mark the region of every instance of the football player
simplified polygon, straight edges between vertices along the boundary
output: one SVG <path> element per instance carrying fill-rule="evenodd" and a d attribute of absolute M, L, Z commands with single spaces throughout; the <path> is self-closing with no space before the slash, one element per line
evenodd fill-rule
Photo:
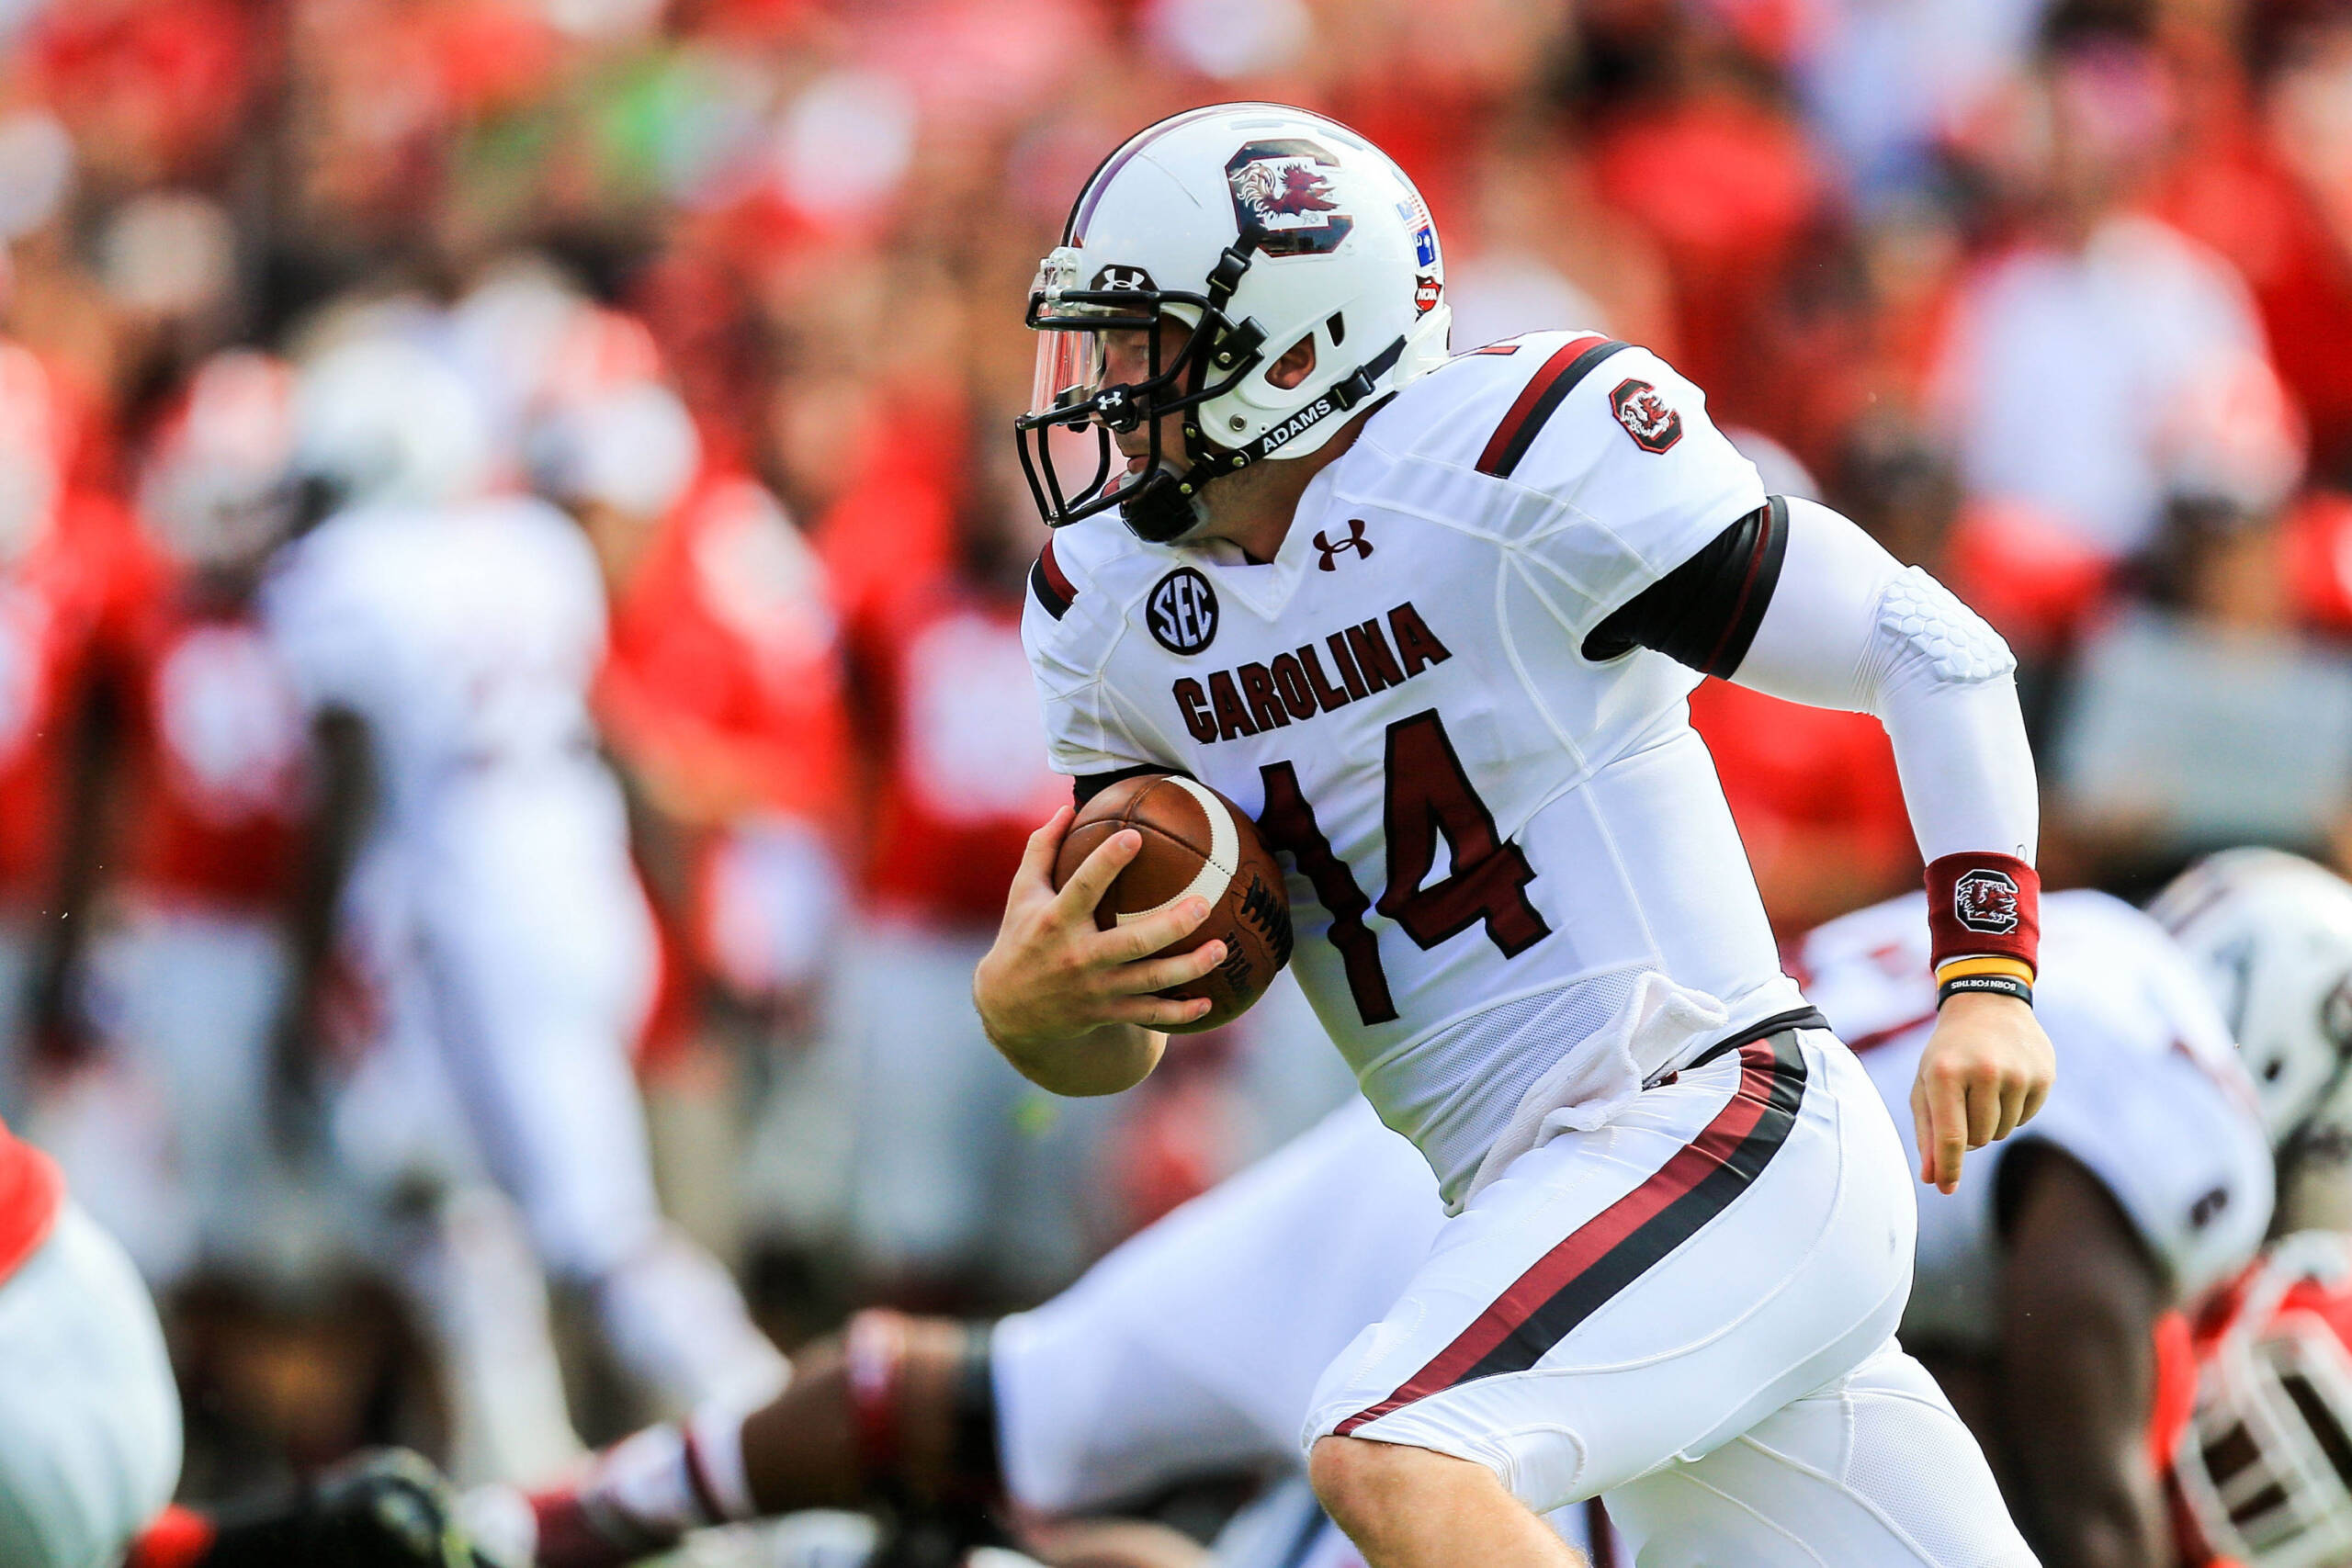
<path fill-rule="evenodd" d="M 250 601 L 262 567 L 292 520 L 291 367 L 254 350 L 230 350 L 203 362 L 143 457 L 132 547 L 123 552 L 107 632 L 106 671 L 114 682 L 109 763 L 122 767 L 133 809 L 104 813 L 96 861 L 117 869 L 118 910 L 95 939 L 86 978 L 99 1031 L 155 1089 L 172 1134 L 170 1170 L 187 1204 L 64 1156 L 81 1196 L 161 1287 L 191 1265 L 240 1271 L 294 1262 L 328 1221 L 282 1163 L 271 1138 L 274 1028 L 286 975 L 279 920 L 301 815 L 305 737 L 291 687 L 263 636 Z M 195 1222 L 169 1248 L 139 1243 L 157 1230 L 156 1211 Z"/>
<path fill-rule="evenodd" d="M 0 1363 L 9 1370 L 0 1381 L 0 1562 L 19 1568 L 472 1568 L 475 1560 L 442 1479 L 417 1456 L 390 1452 L 360 1456 L 287 1496 L 223 1511 L 166 1506 L 180 1473 L 182 1438 L 179 1403 L 157 1315 L 127 1254 L 69 1195 L 55 1163 L 0 1125 Z"/>
<path fill-rule="evenodd" d="M 2273 850 L 2245 849 L 2213 855 L 2177 879 L 2151 908 L 2202 966 L 2232 1022 L 2279 1157 L 2279 1231 L 2292 1233 L 2195 1320 L 2193 1396 L 2185 1375 L 2179 1402 L 2190 1418 L 2158 1435 L 2158 1448 L 2171 1456 L 2179 1560 L 2197 1568 L 2307 1568 L 2352 1559 L 2352 1264 L 2341 1236 L 2313 1235 L 2307 1226 L 2342 1227 L 2352 1166 L 2352 1109 L 2345 1089 L 2352 1072 L 2352 886 L 2313 863 Z"/>
<path fill-rule="evenodd" d="M 1445 1218 L 1425 1163 L 1356 1099 L 1285 1147 L 1127 1241 L 1053 1302 L 990 1326 L 875 1312 L 796 1357 L 796 1380 L 769 1407 L 743 1420 L 653 1427 L 606 1451 L 577 1483 L 543 1494 L 501 1536 L 514 1558 L 550 1568 L 608 1568 L 674 1544 L 689 1529 L 814 1507 L 884 1507 L 966 1541 L 991 1538 L 988 1511 L 1005 1499 L 1028 1526 L 1096 1514 L 1202 1474 L 1295 1471 L 1297 1425 L 1323 1366 L 1404 1287 Z M 511 1499 L 485 1509 L 485 1539 L 499 1509 L 514 1514 Z"/>
<path fill-rule="evenodd" d="M 628 1053 L 649 1001 L 653 933 L 633 868 L 620 791 L 596 753 L 586 695 L 603 651 L 605 606 L 594 557 L 574 524 L 543 501 L 485 493 L 492 457 L 466 386 L 427 352 L 386 335 L 331 348 L 303 371 L 296 396 L 297 466 L 336 508 L 287 548 L 262 593 L 264 619 L 314 722 L 322 804 L 313 852 L 298 891 L 296 1008 L 315 1003 L 325 988 L 339 928 L 355 938 L 382 994 L 387 1040 L 429 1042 L 423 1060 L 447 1083 L 488 1171 L 516 1201 L 548 1271 L 582 1290 L 621 1366 L 663 1403 L 681 1409 L 707 1397 L 765 1398 L 786 1372 L 718 1263 L 662 1220 Z"/>
<path fill-rule="evenodd" d="M 941 1512 L 976 1535 L 974 1511 L 1000 1495 L 1027 1524 L 1103 1513 L 1203 1474 L 1278 1471 L 1296 1461 L 1290 1439 L 1321 1367 L 1407 1283 L 1445 1220 L 1425 1164 L 1357 1100 L 1303 1139 L 1116 1250 L 1065 1295 L 992 1329 L 868 1316 L 841 1342 L 807 1352 L 801 1381 L 743 1428 L 644 1438 L 605 1458 L 583 1486 L 540 1497 L 547 1568 L 605 1568 L 618 1546 L 665 1544 L 686 1525 L 712 1522 L 682 1472 L 687 1453 L 743 1478 L 758 1511 L 885 1502 Z M 2075 891 L 2047 900 L 2038 1005 L 2066 1067 L 2047 1107 L 2025 1133 L 1969 1163 L 1955 1192 L 1923 1198 L 1916 1291 L 1904 1337 L 1932 1346 L 2051 1562 L 2162 1568 L 2170 1561 L 2157 1472 L 2143 1440 L 2152 1416 L 2152 1325 L 2173 1303 L 2192 1303 L 2251 1258 L 2270 1212 L 2270 1157 L 2263 1122 L 2215 1004 L 2188 959 L 2149 918 L 2103 895 Z M 1800 948 L 1807 989 L 1855 1041 L 1889 1110 L 1902 1111 L 1935 1013 L 1917 895 L 1832 922 Z M 1308 1560 L 1353 1561 L 1336 1531 Z M 1590 1521 L 1575 1510 L 1555 1526 L 1580 1540 Z M 2352 969 L 2350 943 L 2332 973 Z"/>
<path fill-rule="evenodd" d="M 1970 1159 L 1955 1191 L 1921 1200 L 1914 1290 L 1901 1324 L 1902 1343 L 1928 1365 L 1985 1447 L 2020 1525 L 2049 1568 L 2165 1568 L 2174 1558 L 2160 1472 L 2145 1440 L 2157 1395 L 2156 1324 L 2176 1307 L 2194 1307 L 2251 1258 L 2272 1215 L 2273 1158 L 2264 1119 L 2220 1008 L 2195 964 L 2150 917 L 2102 894 L 2076 890 L 2046 899 L 2036 1006 L 2060 1055 L 2059 1081 L 2042 1112 L 2020 1134 Z M 1862 1061 L 1891 1109 L 1903 1104 L 1932 1032 L 1935 996 L 1917 895 L 1830 921 L 1798 943 L 1791 968 Z"/>
<path fill-rule="evenodd" d="M 22 1116 L 38 1107 L 28 1047 L 73 1044 L 72 981 L 98 873 L 95 852 L 104 780 L 103 714 L 96 678 L 101 630 L 130 522 L 113 498 L 72 481 L 67 456 L 74 439 L 78 412 L 66 378 L 54 376 L 36 353 L 0 338 L 0 667 L 7 671 L 8 699 L 0 705 L 0 1114 Z"/>
<path fill-rule="evenodd" d="M 2318 1568 L 2352 1560 L 2352 1245 L 2340 1232 L 2304 1231 L 2283 1237 L 2195 1325 L 2182 1365 L 2183 1418 L 2154 1433 L 2160 1452 L 2169 1455 L 2182 1568 Z"/>
<path fill-rule="evenodd" d="M 1925 1180 L 1951 1190 L 1968 1150 L 2006 1135 L 2040 1107 L 2053 1064 L 2030 1007 L 2038 926 L 2033 776 L 2005 645 L 1947 591 L 1821 505 L 1773 498 L 1708 420 L 1702 393 L 1650 353 L 1589 333 L 1536 333 L 1447 360 L 1443 262 L 1426 205 L 1393 162 L 1341 125 L 1274 105 L 1227 105 L 1182 113 L 1131 138 L 1086 183 L 1031 295 L 1039 377 L 1019 440 L 1054 539 L 1034 570 L 1026 630 L 1056 763 L 1085 799 L 1110 780 L 1152 770 L 1189 773 L 1238 803 L 1291 863 L 1302 983 L 1381 1118 L 1421 1148 L 1453 1218 L 1400 1298 L 1330 1365 L 1304 1430 L 1318 1495 L 1375 1566 L 1574 1561 L 1538 1515 L 1602 1493 L 1648 1562 L 2030 1562 L 1977 1446 L 1922 1369 L 1895 1345 L 1916 1219 L 1896 1137 L 1860 1066 L 1784 974 L 1686 694 L 1704 672 L 1816 705 L 1869 710 L 1888 727 L 1925 859 L 1939 1012 L 1911 1096 Z M 1193 898 L 1100 932 L 1091 912 L 1140 840 L 1115 834 L 1057 893 L 1048 878 L 1068 808 L 1036 834 L 974 989 L 989 1038 L 1032 1080 L 1063 1094 L 1108 1094 L 1137 1082 L 1202 1004 L 1156 995 L 1221 961 L 1221 943 L 1152 957 L 1206 914 Z"/>

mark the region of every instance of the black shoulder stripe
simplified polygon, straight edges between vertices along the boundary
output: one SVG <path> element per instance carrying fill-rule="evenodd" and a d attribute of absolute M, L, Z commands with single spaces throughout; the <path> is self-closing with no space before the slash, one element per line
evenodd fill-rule
<path fill-rule="evenodd" d="M 1644 646 L 1705 674 L 1731 678 L 1744 660 L 1777 585 L 1786 549 L 1788 513 L 1786 499 L 1774 495 L 1762 506 L 1737 520 L 1686 560 L 1609 615 L 1587 638 L 1581 650 L 1586 659 L 1601 662 Z"/>
<path fill-rule="evenodd" d="M 1063 617 L 1070 606 L 1070 602 L 1056 593 L 1047 581 L 1041 559 L 1033 564 L 1029 576 L 1029 583 L 1034 596 L 1049 615 L 1057 621 Z"/>
<path fill-rule="evenodd" d="M 1595 335 L 1572 340 L 1555 352 L 1528 381 L 1490 437 L 1476 465 L 1476 470 L 1498 478 L 1510 478 L 1543 427 L 1569 392 L 1600 362 L 1629 345 Z"/>
<path fill-rule="evenodd" d="M 1041 606 L 1050 616 L 1057 621 L 1063 618 L 1077 596 L 1077 592 L 1055 559 L 1053 543 L 1049 538 L 1029 574 L 1030 587 Z"/>

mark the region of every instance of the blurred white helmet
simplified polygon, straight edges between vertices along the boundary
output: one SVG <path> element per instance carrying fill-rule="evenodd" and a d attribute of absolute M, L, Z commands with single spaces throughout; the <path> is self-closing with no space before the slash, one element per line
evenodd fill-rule
<path fill-rule="evenodd" d="M 294 372 L 285 363 L 257 351 L 238 348 L 215 355 L 198 367 L 181 403 L 160 431 L 142 468 L 139 490 L 140 520 L 175 558 L 198 567 L 229 567 L 254 561 L 276 543 L 291 516 L 289 477 L 294 447 Z"/>
<path fill-rule="evenodd" d="M 526 454 L 534 487 L 551 499 L 566 504 L 600 503 L 636 517 L 663 516 L 684 495 L 700 469 L 701 446 L 693 420 L 676 395 L 657 383 L 637 380 L 557 404 L 539 420 L 526 442 Z"/>
<path fill-rule="evenodd" d="M 2258 1568 L 2330 1568 L 2352 1561 L 2352 1254 L 2344 1236 L 2331 1232 L 2301 1232 L 2281 1239 L 2233 1285 L 2226 1319 L 2215 1329 L 2199 1321 L 2195 1407 L 2171 1458 L 2181 1497 L 2208 1556 Z"/>
<path fill-rule="evenodd" d="M 2304 1141 L 2352 1065 L 2352 885 L 2309 860 L 2268 848 L 2239 848 L 2211 855 L 2180 874 L 2151 905 L 2150 913 L 2169 931 L 2199 966 L 2233 1029 L 2273 1145 L 2282 1154 Z"/>
<path fill-rule="evenodd" d="M 482 491 L 492 475 L 492 453 L 484 409 L 465 379 L 433 354 L 400 338 L 370 334 L 332 346 L 301 369 L 295 396 L 296 468 L 300 476 L 330 484 L 343 505 L 380 504 L 427 506 L 460 500 Z"/>
<path fill-rule="evenodd" d="M 1408 177 L 1378 148 L 1339 123 L 1305 110 L 1267 104 L 1229 104 L 1183 112 L 1143 130 L 1115 151 L 1080 191 L 1057 246 L 1043 261 L 1030 298 L 1027 324 L 1041 333 L 1030 412 L 1015 423 L 1024 464 L 1045 520 L 1057 527 L 1116 505 L 1139 536 L 1160 543 L 1179 537 L 1201 520 L 1200 491 L 1214 479 L 1261 460 L 1296 457 L 1320 449 L 1355 410 L 1444 363 L 1450 320 L 1438 239 L 1427 208 Z M 1107 328 L 1153 325 L 1165 320 L 1183 327 L 1184 343 L 1164 360 L 1153 331 L 1143 380 L 1105 385 Z M 1051 434 L 1091 428 L 1095 436 L 1091 476 L 1073 486 L 1056 468 Z M 1151 431 L 1150 454 L 1132 478 L 1119 469 L 1110 434 L 1141 425 Z M 1276 387 L 1266 373 L 1289 349 L 1311 338 L 1315 367 L 1295 388 Z M 1182 410 L 1187 460 L 1162 452 L 1156 417 Z"/>

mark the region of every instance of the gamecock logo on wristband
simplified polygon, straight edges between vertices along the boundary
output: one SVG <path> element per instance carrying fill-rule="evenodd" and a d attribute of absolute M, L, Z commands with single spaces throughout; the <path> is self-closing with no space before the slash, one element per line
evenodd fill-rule
<path fill-rule="evenodd" d="M 1991 868 L 1977 868 L 1960 875 L 1954 886 L 1954 915 L 1970 931 L 1991 934 L 2006 934 L 2015 931 L 2019 926 L 2019 892 L 2018 883 L 2007 874 Z"/>

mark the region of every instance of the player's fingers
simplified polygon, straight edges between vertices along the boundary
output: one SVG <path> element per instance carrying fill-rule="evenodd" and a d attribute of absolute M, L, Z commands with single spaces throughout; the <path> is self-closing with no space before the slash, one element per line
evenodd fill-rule
<path fill-rule="evenodd" d="M 1151 996 L 1125 998 L 1106 1008 L 1111 1021 L 1129 1023 L 1147 1028 L 1162 1029 L 1195 1021 L 1209 1010 L 1211 1004 L 1207 998 L 1172 998 Z"/>
<path fill-rule="evenodd" d="M 1939 1071 L 1930 1074 L 1926 1085 L 1931 1124 L 1933 1169 L 1930 1180 L 1947 1194 L 1955 1189 L 1969 1140 L 1964 1079 L 1958 1071 Z"/>
<path fill-rule="evenodd" d="M 2008 1083 L 2002 1086 L 1995 1098 L 1996 1115 L 1990 1141 L 1997 1142 L 2006 1139 L 2016 1128 L 2023 1103 L 2024 1089 L 2021 1084 Z"/>
<path fill-rule="evenodd" d="M 2000 1120 L 1994 1135 L 1996 1140 L 2006 1139 L 2026 1118 L 2029 1113 L 2026 1109 L 2030 1092 L 2030 1085 L 2024 1078 L 2011 1078 L 2003 1083 L 2000 1100 Z"/>
<path fill-rule="evenodd" d="M 1114 972 L 1112 995 L 1141 994 L 1163 990 L 1198 979 L 1214 970 L 1227 954 L 1224 942 L 1212 940 L 1184 953 L 1125 965 Z"/>
<path fill-rule="evenodd" d="M 2034 1082 L 2027 1089 L 2017 1122 L 2020 1125 L 2031 1121 L 2042 1107 L 2051 1090 L 2052 1083 L 2046 1077 Z"/>
<path fill-rule="evenodd" d="M 1050 874 L 1061 841 L 1075 813 L 1074 806 L 1063 805 L 1029 837 L 1014 878 L 1016 886 L 1023 884 L 1050 886 Z"/>
<path fill-rule="evenodd" d="M 1091 921 L 1100 900 L 1118 875 L 1141 850 L 1141 834 L 1131 829 L 1124 829 L 1109 836 L 1089 854 L 1070 876 L 1057 896 L 1058 912 L 1068 919 Z"/>
<path fill-rule="evenodd" d="M 1206 900 L 1195 895 L 1131 921 L 1123 922 L 1103 936 L 1096 945 L 1096 961 L 1111 964 L 1124 964 L 1149 956 L 1193 931 L 1207 917 L 1210 908 Z"/>
<path fill-rule="evenodd" d="M 1934 1184 L 1935 1174 L 1933 1122 L 1929 1108 L 1924 1077 L 1915 1077 L 1910 1098 L 1910 1102 L 1915 1122 L 1915 1146 L 1919 1152 L 1920 1164 L 1919 1179 L 1925 1184 Z"/>
<path fill-rule="evenodd" d="M 1969 1149 L 1982 1148 L 1997 1135 L 2002 1115 L 2002 1086 L 1997 1076 L 1977 1077 L 1967 1086 L 1965 1097 L 1966 1125 Z"/>

